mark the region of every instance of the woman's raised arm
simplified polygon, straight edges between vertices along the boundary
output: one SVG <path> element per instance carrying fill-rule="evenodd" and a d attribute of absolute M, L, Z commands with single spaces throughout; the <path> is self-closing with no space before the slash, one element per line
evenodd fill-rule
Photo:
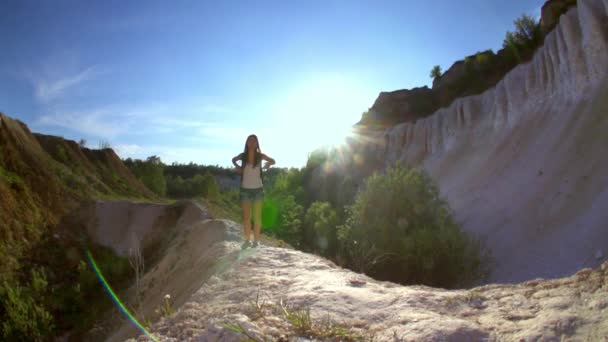
<path fill-rule="evenodd" d="M 271 166 L 277 163 L 276 162 L 273 158 L 272 158 L 264 154 L 261 155 L 262 159 L 266 161 L 266 165 L 265 163 L 264 168 L 268 169 Z"/>
<path fill-rule="evenodd" d="M 242 165 L 238 165 L 236 162 L 240 160 L 242 160 L 241 157 L 242 154 L 240 154 L 238 155 L 233 158 L 232 159 L 232 163 L 235 167 L 235 168 L 239 169 L 238 168 L 242 167 Z"/>

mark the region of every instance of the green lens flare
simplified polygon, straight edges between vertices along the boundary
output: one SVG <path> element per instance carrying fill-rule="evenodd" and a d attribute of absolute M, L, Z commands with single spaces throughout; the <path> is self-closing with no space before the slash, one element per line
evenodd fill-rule
<path fill-rule="evenodd" d="M 106 280 L 98 267 L 93 257 L 87 248 L 86 252 L 88 259 L 96 274 L 112 299 L 118 306 L 120 309 L 140 330 L 142 332 L 151 339 L 155 342 L 159 342 L 159 339 L 154 336 L 142 325 L 139 322 L 128 310 L 118 297 L 114 292 L 111 287 Z"/>
<path fill-rule="evenodd" d="M 278 208 L 274 200 L 269 198 L 264 201 L 262 209 L 262 226 L 266 229 L 272 230 L 276 227 L 278 215 Z"/>

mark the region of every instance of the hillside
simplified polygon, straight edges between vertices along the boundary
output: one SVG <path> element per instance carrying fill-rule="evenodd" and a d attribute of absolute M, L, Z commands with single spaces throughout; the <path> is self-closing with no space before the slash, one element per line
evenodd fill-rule
<path fill-rule="evenodd" d="M 157 198 L 135 178 L 111 149 L 92 150 L 78 146 L 75 142 L 56 137 L 33 134 L 24 123 L 0 113 L 0 301 L 3 307 L 0 311 L 0 320 L 7 321 L 0 330 L 0 336 L 11 339 L 24 334 L 30 338 L 45 333 L 53 325 L 60 330 L 69 327 L 70 317 L 48 317 L 62 311 L 64 316 L 77 307 L 78 299 L 67 296 L 80 284 L 77 278 L 79 273 L 78 263 L 84 256 L 82 249 L 79 227 L 72 226 L 62 234 L 58 234 L 58 227 L 63 224 L 67 216 L 84 202 L 100 198 L 126 198 L 150 200 Z"/>
<path fill-rule="evenodd" d="M 427 170 L 436 181 L 465 230 L 486 239 L 496 261 L 490 281 L 515 282 L 541 277 L 558 277 L 570 274 L 583 267 L 597 267 L 605 258 L 608 251 L 608 235 L 606 231 L 608 196 L 608 163 L 604 151 L 608 143 L 608 68 L 608 2 L 596 0 L 584 0 L 560 17 L 559 24 L 545 38 L 543 47 L 536 52 L 530 62 L 517 66 L 492 88 L 480 94 L 457 99 L 449 106 L 413 123 L 403 123 L 384 130 L 363 130 L 362 137 L 350 145 L 350 149 L 361 151 L 367 156 L 366 160 L 378 170 L 399 161 Z M 350 167 L 342 164 L 343 171 Z"/>
<path fill-rule="evenodd" d="M 114 196 L 137 197 L 144 199 L 151 199 L 155 196 L 132 175 L 112 150 L 92 150 L 78 146 L 75 142 L 61 138 L 32 133 L 25 124 L 0 113 L 0 198 L 2 202 L 0 209 L 1 236 L 0 253 L 4 257 L 0 258 L 0 269 L 2 274 L 8 274 L 21 253 L 34 243 L 46 230 L 56 225 L 65 214 L 76 207 L 81 200 L 102 196 Z M 9 251 L 9 247 L 20 251 Z"/>

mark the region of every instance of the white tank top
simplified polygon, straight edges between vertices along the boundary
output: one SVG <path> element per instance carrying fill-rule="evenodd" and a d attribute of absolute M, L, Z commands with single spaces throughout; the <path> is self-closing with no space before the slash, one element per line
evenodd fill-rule
<path fill-rule="evenodd" d="M 255 167 L 250 164 L 246 164 L 243 170 L 243 174 L 242 187 L 249 189 L 255 189 L 263 187 L 261 176 L 261 163 Z"/>

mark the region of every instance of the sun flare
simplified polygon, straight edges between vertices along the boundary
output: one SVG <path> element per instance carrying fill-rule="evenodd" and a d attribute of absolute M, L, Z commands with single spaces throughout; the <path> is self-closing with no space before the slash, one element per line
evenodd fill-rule
<path fill-rule="evenodd" d="M 283 106 L 289 113 L 289 126 L 293 128 L 291 137 L 298 139 L 308 150 L 323 146 L 332 147 L 342 145 L 347 137 L 352 134 L 352 125 L 359 121 L 362 112 L 366 110 L 369 103 L 369 94 L 354 82 L 349 82 L 345 79 L 340 77 L 319 77 L 319 78 L 305 82 L 291 91 Z"/>

